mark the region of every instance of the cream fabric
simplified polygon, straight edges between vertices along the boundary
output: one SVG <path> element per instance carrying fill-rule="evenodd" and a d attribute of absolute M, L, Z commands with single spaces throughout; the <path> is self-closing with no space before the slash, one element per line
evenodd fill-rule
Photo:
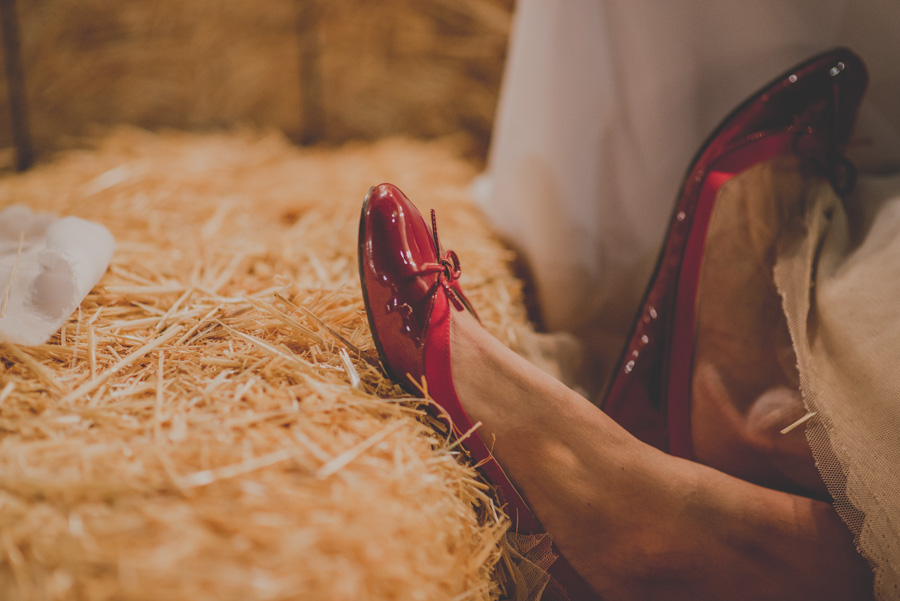
<path fill-rule="evenodd" d="M 809 411 L 814 413 L 806 433 L 820 472 L 835 500 L 835 507 L 857 537 L 857 546 L 875 568 L 875 589 L 879 599 L 900 599 L 900 309 L 900 177 L 863 178 L 845 207 L 826 184 L 810 189 L 805 214 L 782 230 L 773 277 L 781 295 L 798 362 L 802 392 Z"/>

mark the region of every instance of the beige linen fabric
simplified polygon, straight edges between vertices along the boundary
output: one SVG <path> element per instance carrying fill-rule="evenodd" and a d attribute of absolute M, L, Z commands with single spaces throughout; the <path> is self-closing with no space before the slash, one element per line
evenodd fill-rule
<path fill-rule="evenodd" d="M 779 225 L 774 241 L 774 282 L 779 292 L 796 357 L 803 400 L 812 417 L 806 424 L 807 437 L 822 477 L 834 499 L 835 508 L 855 535 L 858 548 L 874 567 L 876 598 L 883 600 L 900 598 L 900 301 L 900 177 L 862 177 L 850 198 L 841 201 L 826 180 L 812 175 L 796 159 L 779 158 L 748 170 L 725 185 L 717 202 L 740 205 L 750 200 L 757 210 L 744 213 L 763 231 Z"/>
<path fill-rule="evenodd" d="M 809 410 L 817 415 L 809 421 L 807 433 L 819 470 L 835 500 L 835 507 L 856 535 L 858 547 L 875 568 L 876 593 L 879 599 L 900 599 L 900 302 L 900 177 L 862 179 L 845 206 L 825 184 L 810 189 L 803 219 L 786 228 L 778 246 L 774 276 L 783 304 L 798 361 L 802 394 Z"/>

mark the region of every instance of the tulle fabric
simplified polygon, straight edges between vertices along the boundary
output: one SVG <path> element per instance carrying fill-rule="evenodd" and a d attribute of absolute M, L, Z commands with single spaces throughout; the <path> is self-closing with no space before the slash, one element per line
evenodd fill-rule
<path fill-rule="evenodd" d="M 821 475 L 834 500 L 834 506 L 854 534 L 858 547 L 875 570 L 875 593 L 880 600 L 900 599 L 900 371 L 896 368 L 900 350 L 900 318 L 896 309 L 900 293 L 900 176 L 862 177 L 853 195 L 843 203 L 825 183 L 809 188 L 802 217 L 782 227 L 773 278 L 779 291 L 798 362 L 801 392 L 811 417 L 807 424 L 807 437 Z"/>

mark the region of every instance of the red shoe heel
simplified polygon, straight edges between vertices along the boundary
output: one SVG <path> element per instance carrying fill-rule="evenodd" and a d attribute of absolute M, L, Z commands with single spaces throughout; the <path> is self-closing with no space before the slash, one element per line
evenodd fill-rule
<path fill-rule="evenodd" d="M 600 408 L 636 437 L 668 453 L 685 458 L 693 457 L 690 415 L 691 381 L 696 303 L 707 232 L 717 195 L 723 184 L 746 169 L 779 155 L 794 154 L 824 166 L 836 188 L 852 186 L 852 171 L 841 152 L 850 138 L 856 115 L 868 78 L 862 61 L 848 49 L 837 49 L 811 59 L 783 74 L 735 110 L 704 143 L 686 174 L 654 275 Z"/>
<path fill-rule="evenodd" d="M 458 435 L 471 431 L 474 426 L 458 399 L 453 382 L 450 359 L 450 323 L 454 311 L 467 310 L 476 315 L 459 285 L 460 266 L 455 252 L 441 250 L 433 211 L 431 231 L 419 212 L 400 190 L 388 183 L 370 189 L 363 204 L 359 235 L 359 268 L 366 311 L 378 354 L 388 375 L 415 396 L 424 396 L 418 385 L 425 379 L 429 396 L 449 416 L 451 425 Z M 494 486 L 518 533 L 541 534 L 544 530 L 477 433 L 473 432 L 462 442 L 480 469 Z M 558 557 L 547 571 L 565 595 L 558 598 L 578 601 L 595 599 L 589 588 L 554 547 L 553 551 Z"/>

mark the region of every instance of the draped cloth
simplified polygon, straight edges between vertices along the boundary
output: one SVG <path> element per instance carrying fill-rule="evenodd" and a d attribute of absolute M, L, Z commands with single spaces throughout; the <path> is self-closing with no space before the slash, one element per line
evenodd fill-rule
<path fill-rule="evenodd" d="M 706 135 L 742 100 L 794 64 L 837 45 L 849 46 L 866 61 L 871 80 L 848 154 L 861 172 L 857 192 L 844 204 L 824 185 L 811 187 L 803 209 L 778 242 L 774 282 L 780 294 L 797 360 L 804 402 L 814 416 L 804 425 L 821 475 L 835 499 L 835 507 L 856 536 L 858 547 L 874 566 L 878 599 L 899 599 L 900 483 L 900 313 L 895 309 L 900 293 L 900 180 L 890 174 L 900 173 L 900 24 L 900 4 L 892 0 L 756 0 L 750 1 L 664 0 L 519 0 L 487 171 L 474 190 L 487 216 L 523 257 L 531 272 L 546 328 L 574 332 L 586 345 L 595 385 L 602 382 L 618 356 L 651 273 L 683 174 Z"/>
<path fill-rule="evenodd" d="M 900 176 L 863 178 L 845 206 L 826 184 L 810 189 L 803 216 L 784 226 L 777 246 L 774 280 L 783 300 L 783 306 L 797 359 L 802 393 L 811 418 L 807 426 L 807 437 L 822 478 L 834 499 L 834 506 L 855 535 L 857 546 L 875 570 L 875 590 L 879 599 L 900 599 L 900 313 L 897 309 L 900 296 Z"/>

